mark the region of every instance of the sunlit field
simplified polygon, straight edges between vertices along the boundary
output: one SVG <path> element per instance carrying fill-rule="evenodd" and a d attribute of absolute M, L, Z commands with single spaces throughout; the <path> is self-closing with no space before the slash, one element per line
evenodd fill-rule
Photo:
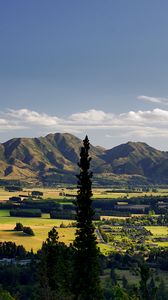
<path fill-rule="evenodd" d="M 50 219 L 48 214 L 43 214 L 41 218 L 28 218 L 20 217 L 22 218 L 14 217 L 9 217 L 9 211 L 5 210 L 4 211 L 0 210 L 0 242 L 6 241 L 10 241 L 14 242 L 18 245 L 22 245 L 28 250 L 32 249 L 36 252 L 37 250 L 41 248 L 42 243 L 47 237 L 49 232 L 54 226 L 58 226 L 57 230 L 59 234 L 60 241 L 68 245 L 73 242 L 75 231 L 75 227 L 60 228 L 60 224 L 64 224 L 66 226 L 72 222 L 71 220 L 60 220 Z M 21 232 L 17 232 L 13 231 L 16 223 L 21 222 L 25 226 L 30 226 L 33 230 L 36 236 L 29 236 Z"/>
<path fill-rule="evenodd" d="M 38 188 L 28 189 L 24 188 L 23 191 L 13 192 L 5 191 L 5 189 L 4 188 L 0 188 L 0 201 L 8 200 L 9 198 L 10 197 L 22 195 L 25 196 L 31 195 L 31 192 L 34 190 L 38 191 L 43 192 L 43 199 L 66 199 L 71 198 L 70 196 L 76 195 L 77 191 L 76 187 L 72 189 L 59 187 L 61 188 Z M 123 192 L 110 190 L 109 188 L 105 189 L 106 188 L 93 188 L 93 199 L 111 199 L 122 198 L 127 197 L 127 198 L 143 196 L 164 196 L 168 195 L 168 189 L 162 190 L 164 189 L 160 189 L 156 192 L 135 192 L 127 193 L 127 191 Z"/>

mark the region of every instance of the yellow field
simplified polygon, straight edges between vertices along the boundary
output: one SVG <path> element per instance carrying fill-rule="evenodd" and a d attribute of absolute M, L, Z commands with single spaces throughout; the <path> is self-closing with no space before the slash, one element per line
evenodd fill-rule
<path fill-rule="evenodd" d="M 32 194 L 30 193 L 34 190 L 40 191 L 43 192 L 43 198 L 45 199 L 49 198 L 60 199 L 64 198 L 63 196 L 59 196 L 59 193 L 63 191 L 66 193 L 71 193 L 68 191 L 65 189 L 62 190 L 61 188 L 59 189 L 45 189 L 39 188 L 29 189 L 25 189 L 22 191 L 14 192 L 10 192 L 6 191 L 2 188 L 0 188 L 0 201 L 7 200 L 11 197 L 16 196 L 23 195 L 27 196 Z M 70 192 L 72 193 L 74 193 L 74 191 L 73 191 Z"/>
<path fill-rule="evenodd" d="M 35 236 L 31 236 L 33 237 L 27 235 L 22 232 L 17 232 L 13 231 L 13 225 L 9 224 L 5 224 L 2 226 L 1 224 L 0 237 L 0 242 L 9 241 L 15 242 L 18 245 L 23 245 L 27 251 L 33 249 L 34 252 L 41 248 L 43 241 L 45 241 L 48 235 L 48 233 L 52 228 L 54 226 L 41 226 L 35 225 L 37 226 L 31 226 L 35 234 Z M 75 228 L 57 228 L 57 229 L 59 236 L 59 240 L 63 242 L 68 245 L 73 242 L 75 233 Z"/>
<path fill-rule="evenodd" d="M 98 243 L 98 246 L 100 250 L 100 252 L 104 254 L 104 255 L 108 255 L 110 253 L 114 250 L 114 247 L 111 246 L 113 245 L 100 243 L 99 245 Z"/>
<path fill-rule="evenodd" d="M 35 252 L 41 248 L 42 242 L 46 240 L 48 233 L 54 226 L 58 226 L 57 230 L 59 234 L 59 240 L 63 242 L 68 245 L 73 241 L 76 229 L 73 227 L 59 228 L 61 223 L 67 226 L 73 221 L 69 220 L 60 220 L 50 219 L 48 214 L 43 214 L 41 218 L 25 218 L 9 217 L 9 211 L 0 211 L 0 241 L 10 241 L 14 242 L 18 245 L 23 245 L 27 250 L 31 250 L 31 247 Z M 23 226 L 30 226 L 33 230 L 36 236 L 28 236 L 21 232 L 17 232 L 13 231 L 14 227 L 17 222 L 23 223 Z"/>
<path fill-rule="evenodd" d="M 168 227 L 166 226 L 146 226 L 144 227 L 148 230 L 150 230 L 150 231 L 153 235 L 154 236 L 158 236 L 156 237 L 160 236 L 160 237 L 168 235 Z"/>
<path fill-rule="evenodd" d="M 152 234 L 151 238 L 150 236 L 150 241 L 154 238 L 159 238 L 159 237 L 163 238 L 163 237 L 165 238 L 166 237 L 167 239 L 168 235 L 168 227 L 166 226 L 146 226 L 145 228 L 151 232 Z M 159 247 L 168 247 L 168 241 L 156 241 L 152 243 L 159 245 L 157 246 Z"/>
<path fill-rule="evenodd" d="M 64 188 L 40 188 L 26 189 L 26 187 L 23 191 L 15 192 L 10 192 L 6 191 L 2 188 L 0 188 L 0 201 L 6 200 L 10 199 L 8 198 L 14 196 L 18 196 L 21 194 L 26 196 L 30 194 L 34 190 L 40 191 L 43 192 L 43 198 L 46 199 L 50 198 L 57 199 L 64 199 L 67 197 L 65 196 L 60 196 L 61 191 L 62 192 L 66 194 L 76 194 L 77 191 L 76 188 L 72 189 Z M 105 199 L 122 198 L 127 196 L 127 198 L 142 196 L 152 196 L 150 195 L 157 196 L 164 196 L 168 195 L 168 190 L 159 190 L 159 191 L 155 193 L 151 192 L 143 192 L 139 193 L 137 192 L 133 193 L 121 192 L 123 193 L 113 192 L 106 192 L 110 190 L 111 189 L 93 188 L 93 199 L 99 198 L 101 199 Z"/>

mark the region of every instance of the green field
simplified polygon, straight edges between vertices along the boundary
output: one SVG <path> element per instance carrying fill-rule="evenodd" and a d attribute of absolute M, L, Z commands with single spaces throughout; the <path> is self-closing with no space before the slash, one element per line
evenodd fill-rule
<path fill-rule="evenodd" d="M 152 233 L 152 235 L 149 240 L 150 241 L 154 238 L 168 238 L 168 227 L 166 226 L 145 226 L 147 227 L 144 227 Z M 154 241 L 154 244 L 156 244 L 160 247 L 168 247 L 168 241 Z"/>
<path fill-rule="evenodd" d="M 50 219 L 49 214 L 42 214 L 42 218 L 9 217 L 9 210 L 0 210 L 0 241 L 14 241 L 17 245 L 21 244 L 28 250 L 32 250 L 37 251 L 41 246 L 43 242 L 47 237 L 48 233 L 52 228 L 53 226 L 57 226 L 58 231 L 60 240 L 61 241 L 68 245 L 73 242 L 76 228 L 72 227 L 68 227 L 68 226 L 72 221 L 70 220 L 62 220 Z M 146 243 L 149 244 L 156 244 L 162 247 L 168 247 L 168 241 L 162 241 L 152 242 L 152 238 L 164 237 L 168 237 L 168 226 L 146 226 L 145 228 L 151 232 L 152 234 Z M 23 223 L 23 226 L 30 226 L 33 230 L 36 236 L 28 236 L 21 232 L 17 232 L 13 231 L 14 227 L 17 222 Z M 115 242 L 120 242 L 129 243 L 134 242 L 127 238 L 123 238 L 120 233 L 116 231 L 117 228 L 120 229 L 120 226 L 116 227 L 111 226 L 114 233 L 113 238 Z M 99 247 L 102 253 L 107 254 L 115 249 L 113 242 L 107 243 L 99 244 Z M 67 226 L 67 227 L 65 228 L 60 228 L 61 223 Z"/>
<path fill-rule="evenodd" d="M 72 222 L 69 220 L 60 220 L 50 219 L 48 214 L 43 214 L 41 218 L 25 218 L 9 217 L 9 211 L 5 210 L 0 210 L 0 241 L 10 241 L 14 242 L 18 245 L 22 244 L 27 250 L 32 250 L 37 251 L 41 247 L 43 240 L 44 242 L 49 232 L 53 226 L 58 226 L 57 230 L 58 230 L 60 241 L 61 241 L 68 245 L 73 241 L 75 232 L 75 227 L 59 228 L 61 223 L 65 224 L 66 226 Z M 17 222 L 23 223 L 23 226 L 30 226 L 33 230 L 36 236 L 28 236 L 21 232 L 17 232 L 13 231 L 14 227 Z"/>
<path fill-rule="evenodd" d="M 117 280 L 122 286 L 122 281 L 123 275 L 126 278 L 129 283 L 129 284 L 133 284 L 138 285 L 140 281 L 140 276 L 137 271 L 133 270 L 122 270 L 116 269 Z M 159 270 L 151 269 L 151 273 L 158 284 L 162 279 L 165 283 L 167 288 L 168 286 L 168 273 L 167 271 Z"/>
<path fill-rule="evenodd" d="M 58 227 L 58 232 L 60 237 L 60 241 L 62 241 L 69 245 L 73 241 L 75 232 L 75 228 L 70 227 L 64 228 L 60 228 L 60 224 L 63 222 L 66 226 L 73 221 L 67 220 L 60 220 L 50 219 L 49 214 L 43 214 L 41 218 L 27 218 L 9 217 L 9 210 L 0 210 L 0 241 L 12 241 L 18 244 L 23 244 L 26 249 L 30 250 L 32 247 L 35 252 L 41 247 L 42 243 L 46 238 L 48 233 L 54 225 Z M 68 200 L 71 194 L 74 195 L 77 191 L 76 189 L 60 188 L 44 188 L 24 189 L 24 191 L 14 192 L 10 192 L 6 191 L 2 188 L 0 188 L 0 201 L 6 201 L 9 197 L 23 195 L 31 195 L 32 190 L 35 190 L 43 192 L 43 197 L 44 201 L 47 199 L 57 199 L 59 202 Z M 109 189 L 93 188 L 93 199 L 111 199 L 121 197 L 135 197 L 154 194 L 155 196 L 168 194 L 168 190 L 160 190 L 156 193 L 147 192 L 127 193 L 114 192 Z M 146 229 L 150 230 L 152 234 L 147 242 L 148 245 L 154 243 L 159 246 L 168 247 L 168 241 L 161 241 L 153 242 L 152 239 L 158 237 L 168 237 L 168 227 L 164 226 L 147 226 Z M 113 242 L 111 240 L 108 244 L 100 244 L 99 246 L 102 252 L 107 254 L 115 249 L 121 249 L 118 242 L 128 244 L 134 242 L 131 240 L 127 241 L 127 239 L 123 238 L 120 233 L 116 233 L 113 237 Z M 17 222 L 21 222 L 25 226 L 30 226 L 33 230 L 36 236 L 32 237 L 28 236 L 20 232 L 14 232 L 13 230 Z M 102 216 L 101 219 L 106 218 L 106 219 L 115 218 L 110 216 Z M 126 217 L 117 217 L 118 218 L 125 219 Z M 65 196 L 66 193 L 69 196 Z M 114 242 L 115 244 L 115 248 L 113 243 Z"/>
<path fill-rule="evenodd" d="M 144 227 L 148 230 L 150 230 L 150 231 L 153 235 L 154 236 L 158 237 L 158 236 L 162 237 L 160 236 L 164 236 L 168 235 L 168 227 L 166 226 L 146 226 Z"/>

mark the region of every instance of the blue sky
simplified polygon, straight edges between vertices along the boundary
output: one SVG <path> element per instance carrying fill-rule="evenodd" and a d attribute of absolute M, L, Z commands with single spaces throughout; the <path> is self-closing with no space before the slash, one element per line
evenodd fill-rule
<path fill-rule="evenodd" d="M 93 145 L 98 144 L 109 148 L 129 140 L 136 141 L 144 141 L 157 148 L 167 150 L 168 124 L 168 64 L 167 60 L 168 46 L 168 20 L 167 16 L 168 4 L 166 0 L 159 1 L 153 0 L 84 0 L 64 0 L 60 1 L 56 0 L 0 0 L 0 138 L 1 142 L 13 137 L 24 136 L 30 137 L 44 135 L 50 132 L 70 132 L 82 138 L 87 132 Z"/>

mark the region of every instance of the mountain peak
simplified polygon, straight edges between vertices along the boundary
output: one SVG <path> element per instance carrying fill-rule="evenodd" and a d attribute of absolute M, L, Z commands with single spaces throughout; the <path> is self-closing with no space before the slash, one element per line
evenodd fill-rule
<path fill-rule="evenodd" d="M 75 174 L 76 174 L 78 170 L 77 163 L 79 160 L 80 149 L 82 145 L 82 140 L 69 133 L 57 133 L 59 132 L 49 134 L 44 137 L 34 138 L 14 138 L 0 145 L 0 163 L 1 167 L 0 172 L 0 179 L 15 180 L 39 182 L 45 184 L 51 184 L 63 182 L 76 182 Z M 91 166 L 94 174 L 94 178 L 99 178 L 99 181 L 106 180 L 114 180 L 115 176 L 138 176 L 152 180 L 153 177 L 156 180 L 168 181 L 168 153 L 157 150 L 142 142 L 136 142 L 128 141 L 127 143 L 119 145 L 109 150 L 104 149 L 103 147 L 90 145 Z"/>

